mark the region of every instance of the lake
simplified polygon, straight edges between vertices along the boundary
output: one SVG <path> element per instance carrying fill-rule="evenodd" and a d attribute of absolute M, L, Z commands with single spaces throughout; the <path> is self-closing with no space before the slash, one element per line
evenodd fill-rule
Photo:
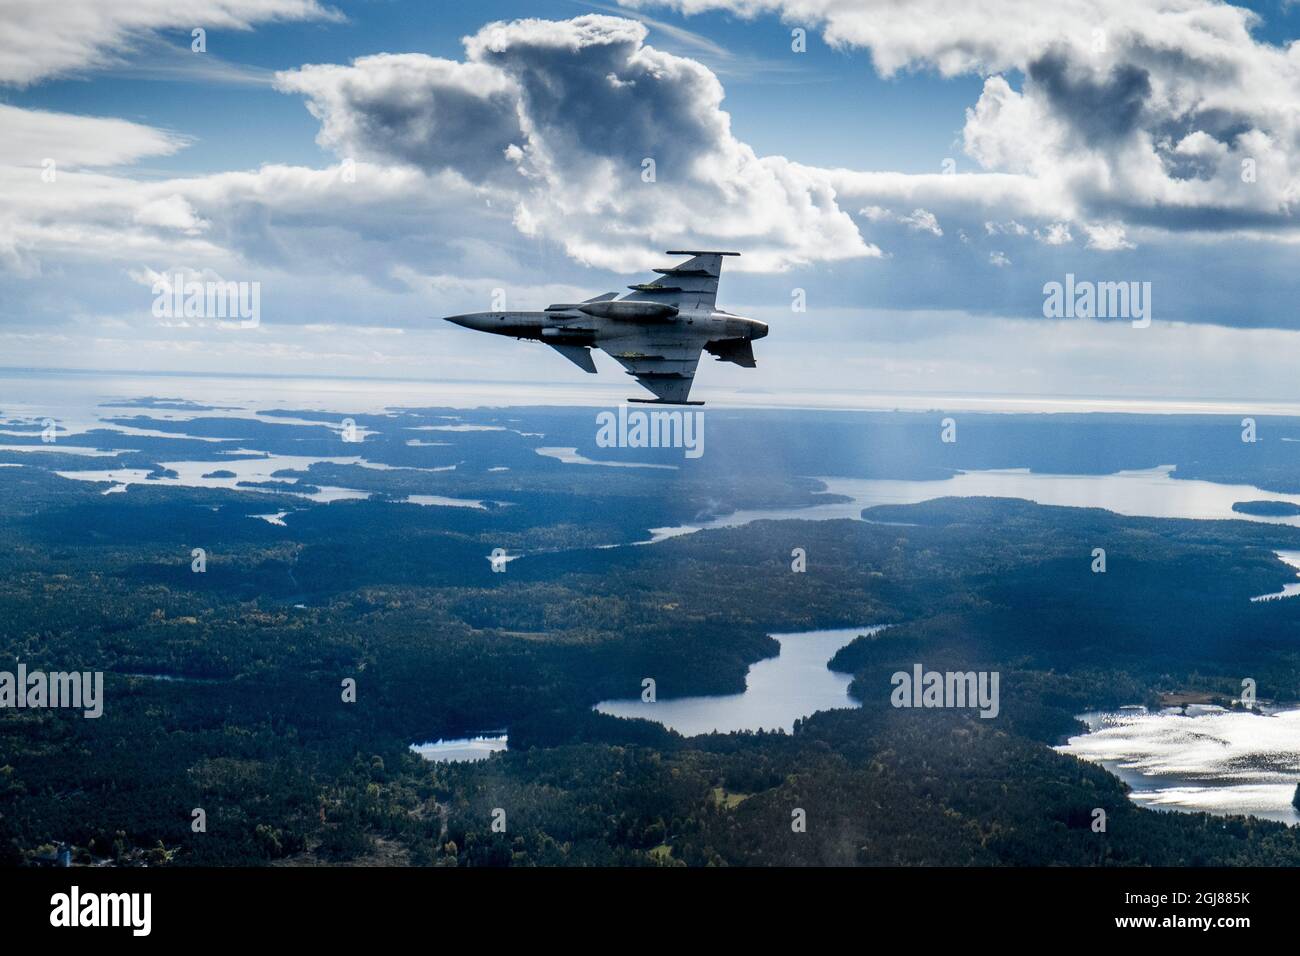
<path fill-rule="evenodd" d="M 1023 469 L 998 469 L 962 471 L 944 480 L 904 480 L 821 477 L 828 493 L 844 496 L 850 500 L 809 507 L 742 510 L 701 523 L 651 529 L 651 538 L 637 544 L 649 544 L 701 530 L 740 526 L 758 520 L 789 519 L 814 520 L 859 519 L 862 509 L 879 505 L 914 504 L 943 497 L 994 497 L 1019 498 L 1043 505 L 1105 509 L 1125 516 L 1209 520 L 1241 520 L 1300 527 L 1300 516 L 1267 516 L 1238 513 L 1231 510 L 1235 502 L 1264 499 L 1300 504 L 1300 495 L 1266 491 L 1249 484 L 1228 484 L 1174 478 L 1174 466 L 1162 466 L 1150 469 L 1129 470 L 1103 475 L 1074 475 L 1039 473 Z"/>
<path fill-rule="evenodd" d="M 508 750 L 508 734 L 504 733 L 484 735 L 468 738 L 446 739 L 410 745 L 410 750 L 427 760 L 434 762 L 473 762 L 487 759 L 492 753 Z"/>
<path fill-rule="evenodd" d="M 1150 712 L 1141 706 L 1079 715 L 1090 730 L 1055 749 L 1105 767 L 1132 787 L 1131 800 L 1147 808 L 1231 814 L 1249 814 L 1290 824 L 1300 823 L 1300 815 L 1290 803 L 1300 780 L 1300 710 L 1263 708 L 1254 712 L 1232 711 L 1210 706 Z"/>
<path fill-rule="evenodd" d="M 1257 596 L 1251 598 L 1251 602 L 1269 601 L 1292 597 L 1300 594 L 1300 581 L 1285 583 L 1280 591 Z M 1274 552 L 1279 559 L 1284 563 L 1300 572 L 1300 552 L 1279 550 Z M 1300 577 L 1299 572 L 1296 577 Z"/>
<path fill-rule="evenodd" d="M 883 625 L 770 635 L 781 644 L 778 656 L 752 664 L 747 674 L 745 692 L 738 694 L 661 699 L 649 704 L 639 698 L 601 701 L 594 709 L 613 716 L 654 720 L 686 736 L 715 732 L 778 730 L 792 731 L 794 721 L 822 710 L 860 707 L 860 703 L 848 694 L 851 675 L 832 671 L 826 666 L 836 652 L 859 636 L 873 634 L 883 629 Z"/>

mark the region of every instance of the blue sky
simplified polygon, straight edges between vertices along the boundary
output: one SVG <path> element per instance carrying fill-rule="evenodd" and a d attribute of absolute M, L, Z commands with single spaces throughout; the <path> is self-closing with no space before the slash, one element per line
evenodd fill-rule
<path fill-rule="evenodd" d="M 771 323 L 756 371 L 709 364 L 697 384 L 784 394 L 810 390 L 1288 400 L 1298 344 L 1295 204 L 1300 196 L 1300 11 L 1295 4 L 1232 6 L 1200 0 L 1095 0 L 1060 11 L 1022 0 L 919 0 L 904 11 L 876 0 L 674 0 L 633 2 L 319 3 L 308 0 L 141 0 L 107 11 L 85 0 L 59 11 L 15 0 L 0 47 L 0 123 L 9 128 L 0 173 L 0 348 L 8 365 L 329 374 L 568 383 L 580 372 L 535 345 L 483 339 L 435 322 L 437 316 L 484 308 L 497 288 L 526 308 L 616 288 L 663 263 L 662 249 L 710 243 L 746 253 L 724 279 L 719 304 Z M 177 274 L 260 284 L 263 320 L 256 329 L 154 316 L 152 283 Z M 1099 282 L 1150 283 L 1153 323 L 1138 329 L 1123 316 L 1062 320 L 1043 316 L 1044 284 L 1070 275 Z M 188 21 L 207 29 L 207 52 L 191 53 Z M 654 184 L 639 179 L 645 155 L 659 163 Z M 806 53 L 790 49 L 793 28 L 806 30 Z M 47 159 L 57 163 L 57 180 L 39 178 Z M 602 362 L 601 387 L 619 373 Z M 789 309 L 801 288 L 808 312 Z"/>
<path fill-rule="evenodd" d="M 524 16 L 563 19 L 594 11 L 642 15 L 699 36 L 697 43 L 652 26 L 649 40 L 662 49 L 701 60 L 721 73 L 737 134 L 763 153 L 782 153 L 802 163 L 929 172 L 953 153 L 967 107 L 978 98 L 981 82 L 977 77 L 943 78 L 928 70 L 902 80 L 877 77 L 865 52 L 831 48 L 814 32 L 807 38 L 807 57 L 796 62 L 790 55 L 790 28 L 771 15 L 749 24 L 721 12 L 688 17 L 670 10 L 620 11 L 617 5 L 573 2 L 426 2 L 387 0 L 377 2 L 331 4 L 349 18 L 344 23 L 271 23 L 252 30 L 213 30 L 208 35 L 209 53 L 234 66 L 269 73 L 311 63 L 339 63 L 374 53 L 415 51 L 454 59 L 462 54 L 461 39 L 488 22 Z M 165 29 L 130 53 L 126 65 L 7 92 L 3 101 L 35 108 L 120 117 L 185 133 L 199 146 L 150 165 L 168 173 L 210 172 L 267 162 L 324 163 L 331 158 L 313 143 L 318 126 L 296 100 L 250 82 L 213 82 L 208 74 L 190 69 L 190 30 Z M 164 78 L 148 75 L 159 70 L 158 48 L 175 50 L 173 70 Z M 919 125 L 914 118 L 923 110 L 932 121 Z M 709 44 L 727 52 L 727 57 L 710 52 Z"/>

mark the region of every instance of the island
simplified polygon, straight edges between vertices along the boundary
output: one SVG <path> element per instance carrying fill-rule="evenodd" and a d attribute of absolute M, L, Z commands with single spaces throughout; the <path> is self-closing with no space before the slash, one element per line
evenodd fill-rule
<path fill-rule="evenodd" d="M 1232 510 L 1237 513 L 1265 517 L 1287 517 L 1300 515 L 1300 505 L 1289 502 L 1272 500 L 1258 500 L 1254 501 L 1237 502 L 1232 505 Z"/>

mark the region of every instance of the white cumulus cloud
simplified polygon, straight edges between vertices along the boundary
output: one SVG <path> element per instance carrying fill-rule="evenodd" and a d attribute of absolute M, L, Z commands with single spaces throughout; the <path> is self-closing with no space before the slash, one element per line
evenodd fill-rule
<path fill-rule="evenodd" d="M 506 191 L 520 231 L 559 242 L 573 258 L 590 265 L 624 271 L 656 264 L 663 248 L 745 248 L 744 269 L 780 269 L 812 262 L 880 256 L 841 206 L 825 172 L 775 156 L 761 156 L 733 135 L 718 77 L 700 63 L 646 45 L 647 28 L 639 21 L 591 14 L 566 21 L 523 20 L 489 24 L 465 41 L 466 60 L 459 62 L 420 55 L 364 57 L 347 66 L 310 66 L 278 75 L 281 90 L 304 93 L 322 124 L 321 143 L 340 153 L 437 171 L 452 170 L 466 180 Z"/>

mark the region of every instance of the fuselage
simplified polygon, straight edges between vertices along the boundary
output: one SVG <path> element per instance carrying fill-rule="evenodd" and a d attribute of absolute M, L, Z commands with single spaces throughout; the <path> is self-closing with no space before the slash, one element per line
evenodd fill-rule
<path fill-rule="evenodd" d="M 676 337 L 704 342 L 732 339 L 760 339 L 768 334 L 768 326 L 760 321 L 714 309 L 708 312 L 681 312 L 676 315 L 655 321 L 631 324 L 626 319 L 591 315 L 574 308 L 565 310 L 480 312 L 447 317 L 447 321 L 470 329 L 518 338 L 557 344 L 591 345 L 661 328 Z"/>
<path fill-rule="evenodd" d="M 599 372 L 591 356 L 598 349 L 611 357 L 656 398 L 629 398 L 633 402 L 652 401 L 667 404 L 703 404 L 688 398 L 701 356 L 705 351 L 721 361 L 747 368 L 757 367 L 751 341 L 768 335 L 766 323 L 718 309 L 715 303 L 723 259 L 738 253 L 711 251 L 676 251 L 668 254 L 691 256 L 685 263 L 654 270 L 656 278 L 628 286 L 631 294 L 608 292 L 583 301 L 552 304 L 542 311 L 505 310 L 448 316 L 447 321 L 469 329 L 543 343 L 589 375 Z"/>

